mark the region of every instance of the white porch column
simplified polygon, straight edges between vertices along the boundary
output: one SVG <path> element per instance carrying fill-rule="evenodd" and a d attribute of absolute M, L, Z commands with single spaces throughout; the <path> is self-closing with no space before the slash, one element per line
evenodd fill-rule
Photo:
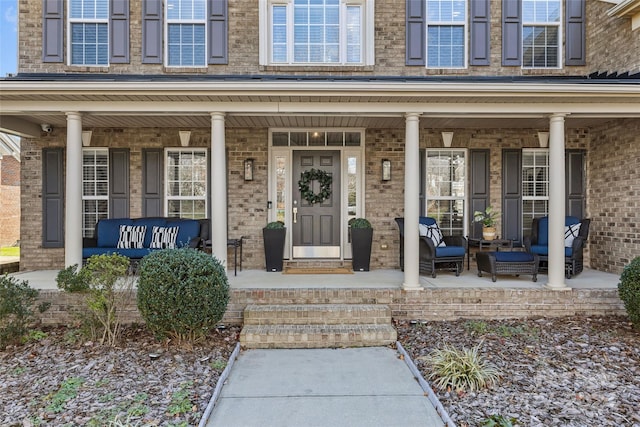
<path fill-rule="evenodd" d="M 565 137 L 564 114 L 553 114 L 550 119 L 549 158 L 549 241 L 548 268 L 548 280 L 547 287 L 556 290 L 568 289 L 565 283 L 564 227 L 565 223 Z"/>
<path fill-rule="evenodd" d="M 405 159 L 405 183 L 404 206 L 404 282 L 402 286 L 404 290 L 421 290 L 419 279 L 419 181 L 420 174 L 419 167 L 419 113 L 407 113 L 406 118 Z"/>
<path fill-rule="evenodd" d="M 227 264 L 227 198 L 226 181 L 227 177 L 226 166 L 225 141 L 225 117 L 224 113 L 214 111 L 211 116 L 211 223 L 212 255 L 216 257 L 226 268 Z"/>
<path fill-rule="evenodd" d="M 65 268 L 76 264 L 82 266 L 82 119 L 81 114 L 74 112 L 67 112 L 66 176 L 65 177 Z"/>

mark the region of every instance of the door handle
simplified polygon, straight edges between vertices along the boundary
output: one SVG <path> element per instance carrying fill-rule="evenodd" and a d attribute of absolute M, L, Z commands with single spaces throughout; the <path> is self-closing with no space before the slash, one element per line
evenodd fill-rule
<path fill-rule="evenodd" d="M 297 223 L 297 214 L 298 210 L 297 207 L 294 207 L 293 210 L 293 223 Z"/>

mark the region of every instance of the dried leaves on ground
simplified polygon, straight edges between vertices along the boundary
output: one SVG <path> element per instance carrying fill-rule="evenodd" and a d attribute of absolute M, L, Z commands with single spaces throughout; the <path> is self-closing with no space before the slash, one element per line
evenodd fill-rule
<path fill-rule="evenodd" d="M 514 426 L 640 426 L 640 331 L 633 329 L 627 318 L 617 317 L 588 318 L 583 317 L 519 320 L 463 320 L 440 322 L 401 322 L 397 325 L 399 339 L 425 377 L 430 373 L 427 354 L 447 343 L 459 348 L 471 348 L 481 342 L 480 353 L 501 371 L 501 379 L 494 388 L 471 392 L 456 392 L 452 390 L 436 390 L 437 395 L 452 419 L 459 426 L 479 426 L 496 416 L 513 421 Z"/>
<path fill-rule="evenodd" d="M 133 425 L 169 426 L 197 425 L 204 412 L 219 378 L 237 341 L 239 328 L 215 330 L 206 342 L 190 350 L 160 343 L 143 327 L 127 327 L 120 346 L 113 348 L 82 340 L 74 330 L 65 328 L 50 329 L 35 333 L 25 345 L 0 350 L 0 426 L 34 426 L 43 425 L 104 426 L 115 420 Z"/>

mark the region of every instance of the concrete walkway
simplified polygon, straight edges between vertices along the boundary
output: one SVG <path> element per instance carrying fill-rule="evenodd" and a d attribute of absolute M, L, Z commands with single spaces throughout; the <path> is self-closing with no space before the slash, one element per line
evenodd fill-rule
<path fill-rule="evenodd" d="M 368 427 L 383 426 L 387 427 L 400 426 L 443 426 L 444 423 L 405 363 L 394 349 L 383 347 L 367 347 L 369 348 L 293 350 L 248 350 L 241 353 L 232 368 L 206 426 L 244 427 L 257 426 L 364 426 Z"/>

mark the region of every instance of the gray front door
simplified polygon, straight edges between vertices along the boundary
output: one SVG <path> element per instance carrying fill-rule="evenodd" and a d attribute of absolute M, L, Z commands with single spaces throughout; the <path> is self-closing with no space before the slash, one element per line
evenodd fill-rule
<path fill-rule="evenodd" d="M 294 258 L 340 258 L 340 151 L 293 151 L 293 196 L 292 237 Z M 324 171 L 332 177 L 329 196 L 324 201 L 312 204 L 301 196 L 298 183 L 303 173 L 314 169 Z M 314 195 L 320 194 L 321 183 L 317 180 L 312 180 L 309 185 Z"/>

